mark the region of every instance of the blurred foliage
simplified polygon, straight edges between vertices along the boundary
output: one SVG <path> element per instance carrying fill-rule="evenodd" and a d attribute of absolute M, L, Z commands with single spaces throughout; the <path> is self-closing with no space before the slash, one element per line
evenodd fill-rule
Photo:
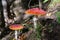
<path fill-rule="evenodd" d="M 55 13 L 57 14 L 56 15 L 58 23 L 60 24 L 60 11 Z"/>
<path fill-rule="evenodd" d="M 49 7 L 55 7 L 56 5 L 56 4 L 60 3 L 60 0 L 51 0 L 50 5 L 49 3 Z"/>
<path fill-rule="evenodd" d="M 44 3 L 45 3 L 49 0 L 44 0 L 43 4 Z"/>

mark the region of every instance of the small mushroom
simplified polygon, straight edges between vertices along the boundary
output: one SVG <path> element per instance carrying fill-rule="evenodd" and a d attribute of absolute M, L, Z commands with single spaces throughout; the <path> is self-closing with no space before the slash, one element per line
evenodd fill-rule
<path fill-rule="evenodd" d="M 29 9 L 24 12 L 27 14 L 34 15 L 33 22 L 34 20 L 34 26 L 36 29 L 37 22 L 36 24 L 37 20 L 36 16 L 44 16 L 46 13 L 47 12 L 39 8 L 31 8 L 33 9 Z"/>
<path fill-rule="evenodd" d="M 11 30 L 15 30 L 15 39 L 17 40 L 17 30 L 20 30 L 24 28 L 25 27 L 19 24 L 12 24 L 14 25 L 10 25 L 9 27 Z"/>

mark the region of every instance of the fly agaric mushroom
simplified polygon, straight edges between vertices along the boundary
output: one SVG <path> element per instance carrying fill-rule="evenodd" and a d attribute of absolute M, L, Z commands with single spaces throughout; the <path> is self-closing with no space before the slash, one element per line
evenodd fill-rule
<path fill-rule="evenodd" d="M 27 14 L 28 14 L 36 16 L 44 16 L 46 13 L 47 12 L 43 10 L 38 8 L 31 8 L 33 9 L 29 9 L 24 12 Z M 35 29 L 36 27 L 37 23 L 36 25 L 37 18 L 35 17 L 33 18 L 34 24 Z"/>
<path fill-rule="evenodd" d="M 41 16 L 46 14 L 46 11 L 43 10 L 38 8 L 34 8 L 30 9 L 24 12 L 27 14 L 34 15 L 41 15 Z"/>
<path fill-rule="evenodd" d="M 15 39 L 17 40 L 17 30 L 20 30 L 24 28 L 25 27 L 19 24 L 13 24 L 15 25 L 11 25 L 8 27 L 12 30 L 15 30 Z"/>

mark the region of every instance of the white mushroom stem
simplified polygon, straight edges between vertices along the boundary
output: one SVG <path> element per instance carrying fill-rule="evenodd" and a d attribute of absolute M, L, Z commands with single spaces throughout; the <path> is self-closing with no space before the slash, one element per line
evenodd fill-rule
<path fill-rule="evenodd" d="M 15 30 L 15 39 L 17 40 L 17 30 Z"/>
<path fill-rule="evenodd" d="M 37 23 L 37 18 L 35 16 L 33 19 L 34 25 L 35 30 L 36 29 Z"/>

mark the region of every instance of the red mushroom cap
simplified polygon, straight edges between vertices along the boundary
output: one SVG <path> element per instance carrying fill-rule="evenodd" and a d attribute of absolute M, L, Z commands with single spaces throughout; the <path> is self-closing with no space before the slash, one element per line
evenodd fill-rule
<path fill-rule="evenodd" d="M 45 15 L 46 13 L 47 12 L 43 10 L 38 8 L 31 8 L 33 9 L 29 9 L 25 11 L 26 14 L 37 15 Z"/>
<path fill-rule="evenodd" d="M 24 26 L 23 26 L 19 24 L 13 24 L 15 25 L 11 25 L 8 27 L 12 30 L 18 30 L 23 29 Z"/>

